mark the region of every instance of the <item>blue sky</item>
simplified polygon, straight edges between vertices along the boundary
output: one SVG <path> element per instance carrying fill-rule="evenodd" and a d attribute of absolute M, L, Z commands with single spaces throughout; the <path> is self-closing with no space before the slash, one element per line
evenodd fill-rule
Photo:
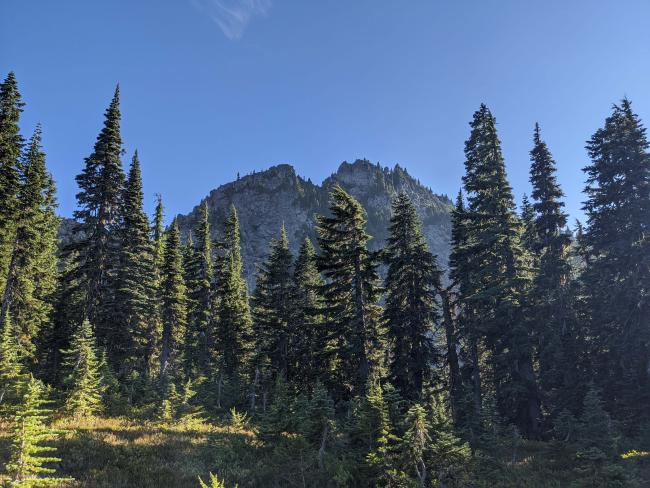
<path fill-rule="evenodd" d="M 497 1 L 385 0 L 115 0 L 98 2 L 83 0 L 2 0 L 0 7 L 0 76 L 14 69 L 27 105 L 21 125 L 27 135 L 38 121 L 44 126 L 44 147 L 59 189 L 60 213 L 70 215 L 75 205 L 75 177 L 92 148 L 116 82 L 121 85 L 125 164 L 137 147 L 142 160 L 147 209 L 151 211 L 156 191 L 163 195 L 169 215 L 187 212 L 212 189 L 243 174 L 279 163 L 291 163 L 303 175 L 318 183 L 336 169 L 341 161 L 364 157 L 391 166 L 398 162 L 436 192 L 456 195 L 463 171 L 463 145 L 473 111 L 485 101 L 498 120 L 508 172 L 518 200 L 529 190 L 528 167 L 533 125 L 537 120 L 556 159 L 570 214 L 580 216 L 586 157 L 584 142 L 603 122 L 612 104 L 627 95 L 644 121 L 650 121 L 650 3 L 646 0 Z"/>

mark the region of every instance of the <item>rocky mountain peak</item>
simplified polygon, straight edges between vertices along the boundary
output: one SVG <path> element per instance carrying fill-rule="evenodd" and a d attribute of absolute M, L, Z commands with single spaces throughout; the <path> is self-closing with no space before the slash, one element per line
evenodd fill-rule
<path fill-rule="evenodd" d="M 184 237 L 196 224 L 203 201 L 208 203 L 209 217 L 215 238 L 221 231 L 222 225 L 232 204 L 237 209 L 241 227 L 242 249 L 247 279 L 252 286 L 254 282 L 257 266 L 265 257 L 269 241 L 279 235 L 280 229 L 284 223 L 292 251 L 296 252 L 305 236 L 315 239 L 316 215 L 328 213 L 329 192 L 337 183 L 362 203 L 368 214 L 368 231 L 374 238 L 369 244 L 375 249 L 382 246 L 387 236 L 391 200 L 401 191 L 407 193 L 413 201 L 423 222 L 423 229 L 432 251 L 437 254 L 441 265 L 446 267 L 449 251 L 451 201 L 445 196 L 437 195 L 409 175 L 407 171 L 398 165 L 391 169 L 364 159 L 352 163 L 342 162 L 336 172 L 317 185 L 299 176 L 290 164 L 280 164 L 263 171 L 245 175 L 214 190 L 187 215 L 178 215 L 178 221 Z"/>

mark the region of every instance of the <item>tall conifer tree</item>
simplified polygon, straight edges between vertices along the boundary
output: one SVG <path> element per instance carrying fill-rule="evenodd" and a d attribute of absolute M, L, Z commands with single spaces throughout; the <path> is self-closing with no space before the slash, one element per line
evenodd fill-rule
<path fill-rule="evenodd" d="M 154 321 L 154 327 L 147 347 L 149 351 L 148 355 L 153 358 L 159 358 L 160 352 L 159 348 L 162 341 L 162 272 L 164 257 L 165 241 L 166 237 L 164 223 L 164 208 L 161 196 L 157 193 L 155 211 L 151 231 L 151 239 L 153 246 L 154 278 L 154 290 L 152 300 L 152 317 Z"/>
<path fill-rule="evenodd" d="M 215 358 L 220 377 L 219 381 L 220 389 L 225 381 L 230 383 L 233 389 L 240 389 L 249 372 L 254 345 L 252 326 L 252 319 L 250 310 L 247 285 L 243 277 L 243 264 L 241 256 L 241 250 L 239 221 L 236 210 L 233 206 L 225 223 L 223 235 L 218 245 L 219 255 L 217 272 L 215 317 L 217 325 L 216 331 Z"/>
<path fill-rule="evenodd" d="M 326 279 L 323 291 L 326 307 L 327 324 L 335 349 L 335 363 L 333 383 L 338 388 L 339 399 L 363 393 L 372 370 L 379 367 L 383 356 L 381 318 L 381 310 L 377 303 L 379 288 L 376 266 L 376 257 L 366 246 L 371 237 L 365 231 L 366 221 L 365 211 L 359 202 L 343 190 L 340 186 L 336 186 L 330 196 L 330 217 L 318 216 L 318 240 L 322 253 L 319 259 L 319 266 Z"/>
<path fill-rule="evenodd" d="M 473 287 L 472 274 L 474 256 L 469 247 L 469 215 L 465 206 L 463 192 L 459 191 L 452 217 L 452 247 L 450 255 L 450 275 L 456 291 L 455 303 L 458 313 L 455 322 L 451 310 L 446 311 L 446 320 L 448 349 L 451 342 L 455 352 L 455 342 L 461 343 L 463 347 L 461 360 L 464 364 L 461 372 L 460 366 L 458 375 L 450 380 L 452 409 L 457 423 L 467 430 L 478 424 L 482 409 L 481 356 L 479 322 L 475 305 L 469 300 L 464 298 L 470 296 Z M 451 299 L 447 298 L 447 306 L 451 306 Z"/>
<path fill-rule="evenodd" d="M 208 373 L 210 349 L 214 343 L 214 336 L 212 316 L 214 278 L 212 240 L 207 201 L 201 207 L 199 224 L 195 230 L 195 240 L 187 271 L 188 300 L 190 304 L 188 312 L 187 358 L 189 369 L 193 369 L 204 374 Z"/>
<path fill-rule="evenodd" d="M 37 127 L 29 143 L 22 162 L 22 176 L 15 209 L 16 220 L 11 259 L 2 301 L 2 316 L 9 311 L 19 327 L 19 339 L 26 356 L 31 362 L 35 362 L 35 340 L 41 330 L 50 320 L 53 296 L 57 282 L 57 270 L 56 265 L 58 218 L 55 213 L 56 204 L 54 183 L 45 166 L 45 157 L 41 149 L 41 129 Z"/>
<path fill-rule="evenodd" d="M 601 129 L 597 130 L 586 145 L 592 162 L 585 169 L 587 177 L 585 210 L 589 221 L 583 239 L 588 255 L 588 263 L 582 279 L 590 316 L 589 335 L 593 368 L 597 386 L 603 390 L 605 404 L 611 413 L 627 420 L 627 426 L 633 429 L 638 426 L 640 420 L 650 418 L 650 414 L 645 406 L 650 400 L 650 378 L 647 367 L 650 362 L 650 301 L 647 294 L 650 289 L 650 158 L 646 130 L 632 108 L 629 100 L 624 99 L 612 112 Z"/>
<path fill-rule="evenodd" d="M 289 247 L 289 243 L 283 226 L 279 239 L 274 239 L 270 242 L 267 260 L 260 266 L 255 293 L 253 297 L 254 327 L 260 365 L 266 382 L 272 385 L 279 376 L 290 382 L 293 376 L 294 370 L 289 371 L 290 353 L 290 345 L 294 343 L 292 336 L 294 331 L 292 326 L 293 308 L 292 295 L 292 264 L 293 260 Z"/>
<path fill-rule="evenodd" d="M 183 275 L 183 264 L 180 237 L 180 232 L 177 221 L 175 219 L 167 234 L 165 241 L 164 258 L 161 273 L 161 300 L 162 339 L 160 357 L 160 378 L 173 378 L 179 371 L 182 361 L 182 347 L 187 321 L 187 305 L 186 288 Z"/>
<path fill-rule="evenodd" d="M 325 329 L 323 315 L 324 300 L 321 293 L 324 283 L 317 267 L 317 255 L 313 243 L 306 237 L 299 250 L 294 266 L 292 286 L 293 315 L 291 321 L 294 331 L 289 349 L 290 363 L 295 373 L 294 381 L 303 391 L 312 389 L 318 380 L 324 381 L 329 370 L 329 346 Z"/>
<path fill-rule="evenodd" d="M 118 367 L 119 334 L 113 316 L 119 248 L 118 229 L 121 219 L 123 190 L 125 178 L 121 163 L 122 145 L 120 130 L 119 85 L 105 114 L 104 126 L 98 136 L 92 154 L 85 159 L 85 168 L 76 178 L 80 191 L 77 195 L 78 208 L 74 213 L 76 224 L 72 231 L 76 238 L 66 251 L 72 256 L 74 263 L 67 278 L 78 291 L 80 303 L 71 303 L 67 306 L 74 308 L 75 322 L 80 324 L 83 318 L 88 318 L 94 326 L 99 344 L 107 350 L 111 364 Z"/>
<path fill-rule="evenodd" d="M 140 163 L 137 151 L 135 151 L 123 195 L 123 210 L 122 221 L 119 229 L 120 249 L 115 306 L 116 331 L 113 338 L 117 343 L 113 344 L 114 355 L 117 360 L 130 362 L 129 367 L 135 367 L 144 374 L 148 375 L 151 358 L 148 344 L 155 325 L 155 319 L 151 313 L 155 288 L 154 251 L 149 234 L 149 220 L 143 209 L 143 195 Z"/>
<path fill-rule="evenodd" d="M 567 218 L 563 211 L 562 192 L 556 179 L 556 165 L 545 142 L 541 138 L 539 125 L 536 123 L 533 138 L 534 146 L 531 152 L 530 180 L 533 187 L 531 213 L 531 225 L 532 231 L 528 247 L 534 256 L 537 267 L 530 298 L 531 314 L 535 323 L 534 327 L 539 367 L 539 380 L 546 409 L 553 415 L 564 409 L 578 406 L 569 404 L 575 390 L 575 340 L 571 312 L 570 265 L 568 261 L 571 239 L 565 230 Z"/>
<path fill-rule="evenodd" d="M 15 210 L 19 185 L 19 161 L 23 144 L 23 139 L 19 131 L 19 119 L 24 106 L 18 88 L 17 81 L 13 72 L 9 72 L 6 78 L 0 85 L 0 293 L 4 288 L 7 271 L 11 257 L 15 219 Z"/>
<path fill-rule="evenodd" d="M 433 384 L 435 372 L 434 365 L 441 365 L 441 356 L 433 343 L 434 327 L 438 313 L 438 307 L 435 296 L 436 290 L 440 285 L 440 276 L 435 257 L 429 252 L 414 205 L 405 194 L 401 192 L 392 203 L 392 215 L 389 228 L 390 234 L 384 254 L 388 267 L 385 285 L 387 294 L 384 316 L 386 322 L 390 349 L 390 380 L 407 401 L 417 401 L 421 398 L 424 388 Z"/>
<path fill-rule="evenodd" d="M 463 319 L 475 321 L 470 327 L 478 331 L 491 355 L 491 364 L 495 393 L 500 414 L 517 425 L 524 436 L 535 437 L 539 436 L 540 408 L 530 340 L 530 325 L 525 313 L 525 293 L 530 284 L 529 260 L 521 243 L 522 225 L 516 214 L 511 188 L 507 180 L 504 163 L 496 130 L 496 122 L 486 105 L 481 105 L 470 124 L 472 131 L 465 145 L 466 173 L 463 179 L 469 205 L 466 215 L 467 237 L 465 255 L 472 255 L 471 266 L 468 270 L 463 300 L 470 313 Z"/>

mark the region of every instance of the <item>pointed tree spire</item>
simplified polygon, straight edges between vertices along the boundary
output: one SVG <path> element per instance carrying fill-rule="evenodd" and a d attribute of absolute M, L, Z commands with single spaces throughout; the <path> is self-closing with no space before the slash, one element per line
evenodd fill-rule
<path fill-rule="evenodd" d="M 117 273 L 117 285 L 115 301 L 115 330 L 113 334 L 113 358 L 125 367 L 138 369 L 142 373 L 149 374 L 151 355 L 148 345 L 155 328 L 155 319 L 151 314 L 155 286 L 154 249 L 150 237 L 149 221 L 143 207 L 142 174 L 137 149 L 133 156 L 122 199 L 123 210 L 119 233 L 119 261 Z"/>
<path fill-rule="evenodd" d="M 425 388 L 433 387 L 441 381 L 432 365 L 441 363 L 442 356 L 435 346 L 433 340 L 435 323 L 438 318 L 438 305 L 435 298 L 436 290 L 440 285 L 440 273 L 434 256 L 429 252 L 414 205 L 404 193 L 400 193 L 392 202 L 392 215 L 389 229 L 390 233 L 384 253 L 385 260 L 388 265 L 385 287 L 387 292 L 384 319 L 387 325 L 390 350 L 390 378 L 392 383 L 409 402 L 421 400 Z"/>
<path fill-rule="evenodd" d="M 582 279 L 591 317 L 589 325 L 593 371 L 596 386 L 602 389 L 607 409 L 625 422 L 626 426 L 633 432 L 644 421 L 650 420 L 650 413 L 642 406 L 650 401 L 650 378 L 646 372 L 650 361 L 650 328 L 647 321 L 650 316 L 650 301 L 646 298 L 650 285 L 650 240 L 647 233 L 650 228 L 650 146 L 644 125 L 633 111 L 629 100 L 625 99 L 619 104 L 614 106 L 603 127 L 597 130 L 586 145 L 592 162 L 583 170 L 587 173 L 586 200 L 584 207 L 588 221 L 582 240 L 585 246 L 587 263 Z"/>
<path fill-rule="evenodd" d="M 100 370 L 100 362 L 97 352 L 95 338 L 90 323 L 85 319 L 72 337 L 70 350 L 63 351 L 66 357 L 64 365 L 68 372 L 65 382 L 68 389 L 65 407 L 68 412 L 76 417 L 85 417 L 99 413 L 102 409 L 102 394 L 104 389 L 101 383 Z"/>
<path fill-rule="evenodd" d="M 175 218 L 167 234 L 165 242 L 164 259 L 161 272 L 161 298 L 162 340 L 160 358 L 160 378 L 173 378 L 182 363 L 182 342 L 185 335 L 185 330 L 187 322 L 187 307 L 186 288 L 183 276 L 183 262 L 179 227 Z"/>
<path fill-rule="evenodd" d="M 552 418 L 566 408 L 575 411 L 579 405 L 576 399 L 576 339 L 578 335 L 573 326 L 571 307 L 572 293 L 569 281 L 570 270 L 569 255 L 571 239 L 565 230 L 567 218 L 563 210 L 563 193 L 556 180 L 556 165 L 546 143 L 542 140 L 540 126 L 536 122 L 533 135 L 533 148 L 530 153 L 531 159 L 530 179 L 533 189 L 532 194 L 533 202 L 522 217 L 526 226 L 524 243 L 532 255 L 537 268 L 532 289 L 529 295 L 530 313 L 534 323 L 533 332 L 537 350 L 539 377 L 543 405 Z"/>
<path fill-rule="evenodd" d="M 214 335 L 212 316 L 214 278 L 212 240 L 207 199 L 201 206 L 199 221 L 192 234 L 191 230 L 188 236 L 188 256 L 187 275 L 188 297 L 188 323 L 186 343 L 186 370 L 198 372 L 206 375 L 209 371 L 209 352 L 214 343 Z M 194 233 L 195 239 L 190 250 L 189 239 Z"/>
<path fill-rule="evenodd" d="M 324 302 L 322 292 L 324 283 L 317 266 L 317 256 L 316 251 L 310 239 L 305 238 L 300 248 L 293 267 L 292 286 L 292 296 L 293 308 L 292 327 L 294 331 L 289 349 L 290 357 L 289 361 L 294 372 L 294 382 L 302 391 L 310 391 L 317 381 L 324 381 L 329 367 L 329 355 L 327 345 L 328 340 L 323 317 Z"/>
<path fill-rule="evenodd" d="M 333 342 L 337 344 L 335 361 L 340 364 L 330 381 L 338 390 L 338 399 L 346 398 L 363 393 L 372 370 L 378 367 L 382 357 L 380 308 L 378 304 L 378 276 L 376 270 L 376 256 L 368 249 L 367 244 L 371 237 L 366 232 L 366 213 L 359 202 L 337 185 L 330 194 L 330 216 L 317 216 L 318 240 L 322 253 L 319 259 L 319 267 L 327 281 L 323 288 L 326 307 L 325 313 L 328 319 Z"/>
<path fill-rule="evenodd" d="M 41 148 L 41 129 L 39 124 L 30 140 L 21 162 L 22 176 L 14 213 L 16 221 L 11 257 L 5 288 L 2 297 L 2 316 L 9 311 L 19 327 L 19 339 L 28 359 L 33 362 L 36 349 L 35 339 L 43 327 L 48 324 L 52 307 L 51 299 L 56 287 L 58 242 L 57 237 L 59 219 L 56 215 L 55 185 L 45 165 L 45 156 Z"/>
<path fill-rule="evenodd" d="M 98 136 L 92 154 L 85 159 L 84 170 L 75 178 L 80 189 L 77 195 L 78 208 L 74 213 L 76 224 L 72 231 L 77 238 L 66 250 L 74 262 L 67 280 L 76 284 L 78 301 L 66 305 L 74 310 L 75 322 L 80 323 L 86 317 L 95 325 L 98 342 L 108 351 L 109 361 L 117 366 L 119 352 L 113 349 L 120 341 L 114 341 L 115 334 L 119 332 L 114 326 L 113 315 L 119 256 L 119 235 L 117 231 L 121 223 L 123 190 L 125 178 L 121 163 L 122 143 L 120 132 L 119 88 L 117 87 L 111 102 L 105 113 L 104 125 Z"/>
<path fill-rule="evenodd" d="M 9 72 L 6 78 L 0 85 L 0 293 L 4 288 L 7 271 L 11 257 L 14 227 L 16 218 L 15 210 L 20 183 L 19 178 L 19 161 L 23 144 L 23 139 L 19 131 L 19 120 L 24 104 L 18 89 L 17 81 L 13 72 Z"/>
<path fill-rule="evenodd" d="M 289 249 L 289 245 L 284 225 L 281 226 L 279 239 L 271 239 L 266 260 L 260 266 L 257 278 L 257 286 L 253 297 L 254 327 L 258 352 L 257 362 L 262 371 L 264 382 L 269 387 L 274 384 L 278 376 L 283 378 L 287 381 L 292 381 L 295 370 L 289 369 L 290 353 L 289 346 L 294 342 L 292 337 L 294 331 L 292 327 L 293 309 L 292 294 L 292 269 L 293 258 Z"/>
<path fill-rule="evenodd" d="M 219 257 L 218 261 L 215 297 L 216 305 L 215 310 L 216 328 L 215 363 L 220 375 L 219 382 L 220 388 L 226 383 L 231 395 L 230 402 L 239 401 L 243 392 L 244 382 L 250 369 L 254 343 L 247 285 L 243 277 L 243 267 L 241 252 L 239 221 L 235 207 L 233 206 L 226 220 L 222 237 L 218 244 Z"/>
<path fill-rule="evenodd" d="M 44 398 L 45 394 L 43 384 L 31 375 L 25 386 L 25 392 L 14 417 L 14 423 L 13 442 L 10 448 L 10 459 L 6 466 L 6 470 L 11 480 L 9 486 L 23 487 L 42 486 L 56 486 L 73 481 L 72 478 L 58 478 L 53 476 L 56 470 L 45 465 L 58 462 L 62 459 L 52 456 L 56 448 L 48 444 L 56 440 L 60 434 L 45 423 L 52 411 L 45 406 L 50 402 Z"/>
<path fill-rule="evenodd" d="M 461 299 L 465 312 L 462 318 L 465 327 L 483 341 L 491 354 L 490 364 L 499 413 L 517 425 L 524 436 L 539 437 L 540 408 L 530 340 L 530 324 L 524 308 L 525 292 L 529 288 L 531 276 L 529 258 L 521 243 L 521 222 L 516 214 L 512 190 L 508 182 L 495 120 L 488 108 L 482 104 L 470 123 L 471 133 L 465 145 L 466 171 L 463 181 L 468 201 L 464 222 L 466 242 L 462 254 L 469 257 L 471 261 L 464 265 L 464 285 L 461 291 Z"/>

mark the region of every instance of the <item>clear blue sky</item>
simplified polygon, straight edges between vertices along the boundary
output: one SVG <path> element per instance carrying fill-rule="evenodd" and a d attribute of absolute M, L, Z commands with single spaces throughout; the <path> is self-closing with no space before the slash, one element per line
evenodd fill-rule
<path fill-rule="evenodd" d="M 154 192 L 163 194 L 168 216 L 189 211 L 210 190 L 242 174 L 284 162 L 293 163 L 299 173 L 318 182 L 335 170 L 341 161 L 364 157 L 391 166 L 398 162 L 438 193 L 456 194 L 463 171 L 463 145 L 473 111 L 485 101 L 497 118 L 509 174 L 518 199 L 529 190 L 528 170 L 533 124 L 538 121 L 559 165 L 559 179 L 567 194 L 567 210 L 579 217 L 584 179 L 581 169 L 587 162 L 584 143 L 609 113 L 611 105 L 627 94 L 640 116 L 650 124 L 650 3 L 646 0 L 468 1 L 306 0 L 1 0 L 0 5 L 0 76 L 14 69 L 27 105 L 21 127 L 28 134 L 38 120 L 44 125 L 44 146 L 58 186 L 61 214 L 70 215 L 75 205 L 75 176 L 82 168 L 83 158 L 90 153 L 116 82 L 121 85 L 125 164 L 137 147 L 142 159 L 147 210 L 152 210 Z"/>

